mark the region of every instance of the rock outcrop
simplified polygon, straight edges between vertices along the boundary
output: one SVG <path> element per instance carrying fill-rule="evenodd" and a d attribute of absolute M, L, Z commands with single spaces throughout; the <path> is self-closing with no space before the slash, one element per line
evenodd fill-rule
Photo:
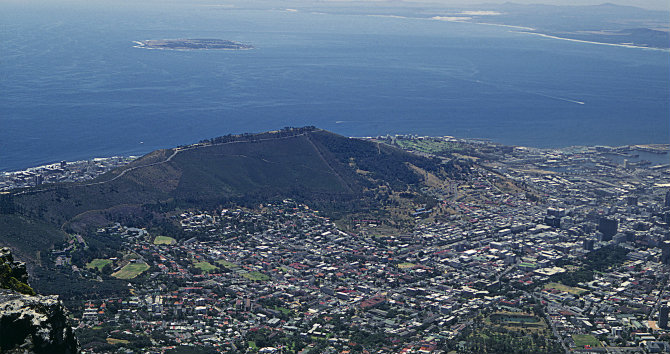
<path fill-rule="evenodd" d="M 0 248 L 0 289 L 9 289 L 30 295 L 35 295 L 34 291 L 28 284 L 28 275 L 25 263 L 14 260 L 13 256 L 9 248 Z"/>
<path fill-rule="evenodd" d="M 0 353 L 25 353 L 72 354 L 79 353 L 79 345 L 72 328 L 68 322 L 66 310 L 56 296 L 50 296 L 32 295 L 33 291 L 26 283 L 27 279 L 27 274 L 22 263 L 14 261 L 12 256 L 8 249 L 4 248 L 0 250 L 0 268 L 3 272 L 3 286 L 11 289 L 0 289 Z"/>

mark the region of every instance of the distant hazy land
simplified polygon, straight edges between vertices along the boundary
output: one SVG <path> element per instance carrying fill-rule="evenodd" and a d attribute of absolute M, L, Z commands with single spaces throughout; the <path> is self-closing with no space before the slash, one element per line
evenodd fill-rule
<path fill-rule="evenodd" d="M 668 13 L 663 11 L 653 11 L 635 7 L 606 4 L 591 6 L 563 6 L 505 4 L 492 8 L 485 8 L 490 11 L 470 11 L 465 14 L 467 22 L 503 25 L 514 27 L 529 27 L 528 33 L 544 35 L 549 38 L 574 40 L 592 43 L 612 44 L 630 47 L 640 47 L 666 49 L 670 48 L 670 31 L 668 20 Z"/>

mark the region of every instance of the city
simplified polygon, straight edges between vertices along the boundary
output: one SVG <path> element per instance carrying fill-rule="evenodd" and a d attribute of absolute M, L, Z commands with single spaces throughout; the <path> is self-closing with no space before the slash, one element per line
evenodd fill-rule
<path fill-rule="evenodd" d="M 451 158 L 477 160 L 467 178 L 447 183 L 428 183 L 423 192 L 433 198 L 421 207 L 404 211 L 414 222 L 410 230 L 391 232 L 385 219 L 367 219 L 339 225 L 302 203 L 289 200 L 266 202 L 254 208 L 218 208 L 214 210 L 186 210 L 168 215 L 181 229 L 173 234 L 157 234 L 118 223 L 95 231 L 119 242 L 115 257 L 86 259 L 76 255 L 88 247 L 86 235 L 71 235 L 69 242 L 53 250 L 49 260 L 61 271 L 101 282 L 122 279 L 133 296 L 88 299 L 72 312 L 83 352 L 178 352 L 184 348 L 198 352 L 407 352 L 496 352 L 512 347 L 527 353 L 593 352 L 648 353 L 668 351 L 668 282 L 670 259 L 670 201 L 668 165 L 634 160 L 641 152 L 667 159 L 667 146 L 615 148 L 603 147 L 544 150 L 503 146 L 483 141 L 442 138 L 396 136 L 373 138 L 428 156 L 448 159 L 440 152 L 448 150 Z"/>
<path fill-rule="evenodd" d="M 77 182 L 89 180 L 99 175 L 118 167 L 123 166 L 138 158 L 134 156 L 124 157 L 98 158 L 91 160 L 84 160 L 71 162 L 63 161 L 57 163 L 44 165 L 19 171 L 5 172 L 0 175 L 0 193 L 12 189 L 38 186 L 45 183 L 54 183 Z"/>

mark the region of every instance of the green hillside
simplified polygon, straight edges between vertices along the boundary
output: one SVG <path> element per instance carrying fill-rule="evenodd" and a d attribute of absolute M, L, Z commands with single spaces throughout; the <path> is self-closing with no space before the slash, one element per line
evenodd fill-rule
<path fill-rule="evenodd" d="M 356 185 L 356 181 L 343 177 L 343 166 L 329 164 L 321 155 L 321 151 L 310 141 L 310 135 L 298 135 L 293 137 L 258 141 L 224 143 L 186 151 L 175 156 L 169 164 L 180 170 L 182 174 L 174 193 L 176 197 L 187 199 L 197 199 L 255 194 L 280 195 L 290 195 L 294 189 L 317 193 L 349 194 L 355 192 L 348 184 Z"/>
<path fill-rule="evenodd" d="M 385 145 L 345 137 L 319 130 L 293 132 L 289 135 L 267 133 L 234 137 L 232 141 L 213 144 L 198 144 L 173 150 L 162 150 L 151 153 L 123 168 L 101 176 L 92 182 L 76 185 L 49 185 L 13 194 L 14 208 L 24 215 L 44 220 L 57 225 L 66 223 L 86 212 L 104 210 L 121 205 L 137 205 L 162 202 L 174 198 L 182 202 L 258 197 L 290 197 L 296 194 L 308 199 L 332 196 L 354 198 L 375 179 L 387 182 L 397 189 L 404 189 L 406 184 L 417 183 L 422 179 L 405 164 L 410 163 L 434 170 L 436 165 L 431 161 Z M 370 179 L 355 173 L 355 169 L 370 171 Z"/>
<path fill-rule="evenodd" d="M 349 138 L 311 127 L 256 134 L 233 135 L 206 140 L 196 144 L 152 152 L 128 165 L 101 176 L 91 182 L 76 184 L 44 185 L 37 188 L 15 191 L 3 197 L 0 219 L 4 230 L 15 230 L 1 237 L 3 243 L 16 248 L 22 253 L 34 257 L 39 250 L 47 250 L 55 242 L 63 239 L 63 232 L 82 232 L 114 222 L 137 225 L 153 219 L 156 210 L 163 212 L 176 208 L 209 207 L 231 204 L 252 206 L 272 199 L 291 198 L 310 204 L 333 216 L 362 212 L 380 212 L 382 203 L 393 192 L 407 192 L 422 182 L 423 176 L 415 170 L 448 176 L 439 161 L 411 154 L 390 146 L 369 141 Z"/>
<path fill-rule="evenodd" d="M 30 261 L 34 262 L 39 261 L 39 252 L 43 251 L 65 240 L 65 233 L 55 226 L 42 221 L 29 218 L 15 214 L 0 214 L 0 246 L 4 246 L 12 248 L 16 256 L 25 261 Z"/>

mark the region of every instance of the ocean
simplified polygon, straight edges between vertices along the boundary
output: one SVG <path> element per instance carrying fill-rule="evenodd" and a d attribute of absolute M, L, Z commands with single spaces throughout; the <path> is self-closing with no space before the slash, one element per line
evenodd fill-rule
<path fill-rule="evenodd" d="M 372 136 L 390 134 L 447 135 L 466 138 L 485 138 L 505 144 L 544 147 L 579 145 L 617 145 L 670 142 L 670 52 L 582 43 L 525 34 L 511 28 L 423 19 L 287 11 L 282 9 L 249 9 L 178 3 L 137 5 L 129 2 L 37 2 L 5 1 L 0 7 L 0 171 L 16 170 L 56 161 L 120 155 L 134 155 L 232 133 L 257 132 L 292 126 L 312 125 L 348 136 Z M 220 38 L 254 45 L 253 51 L 171 51 L 134 48 L 133 41 L 166 38 Z"/>

